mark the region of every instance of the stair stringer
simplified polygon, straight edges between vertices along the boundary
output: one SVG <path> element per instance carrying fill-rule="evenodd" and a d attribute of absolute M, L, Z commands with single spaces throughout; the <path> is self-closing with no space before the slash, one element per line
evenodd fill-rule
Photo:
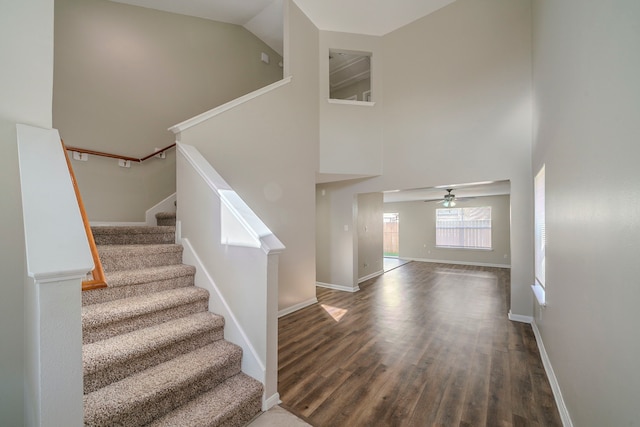
<path fill-rule="evenodd" d="M 183 263 L 196 266 L 195 285 L 210 291 L 209 310 L 226 317 L 225 338 L 243 348 L 242 371 L 264 384 L 263 411 L 280 402 L 277 390 L 277 329 L 278 257 L 284 246 L 268 229 L 194 147 L 178 143 L 177 158 L 177 241 L 184 246 Z"/>

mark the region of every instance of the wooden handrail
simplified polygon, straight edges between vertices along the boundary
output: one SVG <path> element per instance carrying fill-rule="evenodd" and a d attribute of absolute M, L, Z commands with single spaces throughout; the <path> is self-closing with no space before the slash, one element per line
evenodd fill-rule
<path fill-rule="evenodd" d="M 102 288 L 107 286 L 104 273 L 95 242 L 80 193 L 69 157 L 65 155 L 69 172 L 71 178 L 84 226 L 94 263 L 94 269 L 92 272 L 92 279 L 83 281 L 82 284 L 82 291 L 94 289 Z M 64 141 L 61 140 L 63 150 L 68 150 L 71 148 L 65 146 Z"/>
<path fill-rule="evenodd" d="M 99 156 L 130 161 L 140 163 L 144 162 L 146 160 L 164 152 L 176 146 L 176 144 L 174 143 L 150 154 L 146 156 L 141 158 L 137 158 L 115 154 L 92 150 L 85 149 L 76 147 L 67 146 L 65 150 L 76 152 L 89 154 Z"/>

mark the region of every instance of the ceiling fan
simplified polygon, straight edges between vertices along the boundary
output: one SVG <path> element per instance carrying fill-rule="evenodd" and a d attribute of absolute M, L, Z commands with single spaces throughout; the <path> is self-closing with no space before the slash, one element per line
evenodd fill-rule
<path fill-rule="evenodd" d="M 455 196 L 456 195 L 452 194 L 453 189 L 446 189 L 447 193 L 446 195 L 445 193 L 444 199 L 436 203 L 441 204 L 447 208 L 456 206 Z"/>
<path fill-rule="evenodd" d="M 441 200 L 436 203 L 441 204 L 446 208 L 451 208 L 455 207 L 457 202 L 459 201 L 463 201 L 468 199 L 470 198 L 458 198 L 452 193 L 453 189 L 446 189 L 447 193 L 444 197 L 443 200 Z"/>

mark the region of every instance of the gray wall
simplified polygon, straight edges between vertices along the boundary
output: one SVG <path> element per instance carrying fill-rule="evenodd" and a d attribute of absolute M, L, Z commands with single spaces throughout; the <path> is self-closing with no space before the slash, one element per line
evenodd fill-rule
<path fill-rule="evenodd" d="M 484 265 L 501 266 L 508 267 L 510 262 L 510 215 L 509 196 L 504 196 L 480 197 L 467 201 L 459 203 L 457 207 L 465 207 L 488 206 L 492 207 L 492 251 L 478 250 L 436 248 L 435 243 L 435 210 L 443 207 L 435 202 L 426 202 L 421 201 L 394 203 L 384 203 L 384 213 L 399 212 L 399 235 L 400 257 L 412 259 Z"/>
<path fill-rule="evenodd" d="M 383 193 L 368 193 L 357 195 L 357 241 L 358 280 L 380 272 L 383 270 Z"/>
<path fill-rule="evenodd" d="M 290 44 L 284 48 L 289 50 L 288 61 L 293 79 L 290 83 L 240 105 L 182 132 L 181 142 L 195 146 L 283 243 L 287 249 L 280 255 L 279 274 L 279 310 L 315 300 L 315 173 L 318 162 L 318 94 L 317 90 L 318 72 L 318 30 L 295 5 L 291 3 L 289 14 Z"/>
<path fill-rule="evenodd" d="M 0 269 L 1 273 L 0 326 L 0 426 L 24 426 L 25 401 L 24 392 L 24 298 L 25 276 L 24 241 L 16 139 L 16 123 L 23 123 L 41 127 L 51 127 L 51 113 L 53 58 L 53 0 L 25 0 L 0 3 L 0 57 L 2 61 L 0 84 L 0 144 L 2 152 L 0 159 L 0 199 L 2 203 L 0 226 Z"/>
<path fill-rule="evenodd" d="M 533 65 L 535 93 L 533 167 L 536 172 L 544 163 L 546 168 L 546 309 L 536 308 L 535 319 L 573 422 L 574 426 L 634 426 L 640 423 L 639 391 L 640 387 L 640 342 L 638 330 L 640 323 L 640 189 L 640 129 L 638 118 L 640 110 L 640 25 L 640 2 L 624 0 L 602 2 L 574 0 L 534 0 L 534 36 Z"/>
<path fill-rule="evenodd" d="M 166 128 L 282 78 L 282 69 L 277 65 L 282 58 L 247 30 L 240 26 L 169 13 L 102 0 L 55 0 L 55 52 L 53 122 L 68 145 L 140 158 L 174 142 L 174 136 Z M 144 211 L 175 191 L 175 155 L 169 151 L 167 160 L 151 159 L 142 165 L 133 164 L 129 170 L 118 167 L 116 160 L 93 157 L 87 162 L 73 162 L 89 218 L 104 221 L 144 221 Z M 260 52 L 267 52 L 271 58 L 269 66 L 260 61 Z"/>
<path fill-rule="evenodd" d="M 382 80 L 383 72 L 382 37 L 327 31 L 320 31 L 319 61 L 320 65 L 319 89 L 320 97 L 320 152 L 319 173 L 326 174 L 377 175 L 383 171 L 383 110 Z M 371 53 L 371 72 L 370 85 L 375 97 L 375 105 L 349 105 L 330 103 L 329 52 L 332 49 Z"/>
<path fill-rule="evenodd" d="M 342 188 L 330 188 L 332 210 L 341 212 L 338 218 L 347 218 L 352 208 L 354 194 L 483 181 L 511 180 L 511 310 L 516 314 L 532 316 L 533 242 L 531 151 L 531 3 L 526 0 L 458 0 L 444 8 L 380 38 L 372 47 L 358 49 L 374 52 L 372 70 L 374 80 L 381 77 L 380 87 L 373 83 L 377 108 L 379 99 L 383 108 L 378 123 L 383 133 L 382 156 L 384 160 L 382 173 L 379 177 L 348 183 Z M 367 139 L 360 140 L 362 145 L 351 146 L 346 139 L 334 144 L 325 156 L 321 128 L 321 159 L 328 162 L 357 153 L 357 157 L 378 156 L 378 143 L 366 145 Z M 329 254 L 319 256 L 349 263 L 354 249 L 344 244 L 342 223 L 332 223 L 326 233 L 337 238 L 331 242 Z M 349 282 L 350 275 L 333 266 L 329 283 Z M 348 107 L 342 111 L 350 112 L 349 106 L 333 105 L 332 115 L 339 116 L 338 107 Z M 324 169 L 320 171 L 347 172 L 339 169 Z M 367 164 L 366 158 L 357 164 Z M 339 48 L 334 42 L 330 47 Z"/>

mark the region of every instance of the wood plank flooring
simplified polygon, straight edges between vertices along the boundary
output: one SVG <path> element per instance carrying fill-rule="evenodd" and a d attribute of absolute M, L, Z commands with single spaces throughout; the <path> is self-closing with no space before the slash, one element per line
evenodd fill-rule
<path fill-rule="evenodd" d="M 562 425 L 530 325 L 508 321 L 507 317 L 509 302 L 509 269 L 412 262 L 360 285 L 361 291 L 352 293 L 316 288 L 319 303 L 281 318 L 279 322 L 279 391 L 283 406 L 317 427 L 366 426 L 490 426 L 539 426 L 550 427 Z"/>

